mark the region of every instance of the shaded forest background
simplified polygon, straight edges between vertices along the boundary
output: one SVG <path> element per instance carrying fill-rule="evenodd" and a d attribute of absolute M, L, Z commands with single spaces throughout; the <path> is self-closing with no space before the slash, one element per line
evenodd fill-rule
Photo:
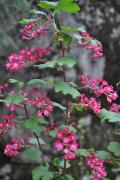
<path fill-rule="evenodd" d="M 103 77 L 110 83 L 115 86 L 118 81 L 120 81 L 120 0 L 79 0 L 79 2 L 81 9 L 80 13 L 69 15 L 71 14 L 60 14 L 60 22 L 64 24 L 78 27 L 83 26 L 90 34 L 94 36 L 102 43 L 104 52 L 104 56 L 101 60 L 93 61 L 86 50 L 82 49 L 83 50 L 72 48 L 69 53 L 75 54 L 78 60 L 78 65 L 75 70 L 69 71 L 67 73 L 68 78 L 72 81 L 78 80 L 78 74 L 90 74 L 94 77 L 98 76 Z M 35 40 L 31 42 L 23 42 L 21 39 L 21 25 L 18 24 L 18 21 L 23 18 L 27 18 L 31 17 L 30 9 L 36 8 L 37 0 L 0 0 L 0 84 L 8 79 L 11 75 L 4 69 L 4 65 L 5 61 L 11 52 L 15 51 L 16 52 L 25 47 L 34 48 L 36 44 L 41 47 L 44 47 L 50 44 L 55 50 L 51 54 L 49 58 L 53 58 L 56 57 L 59 50 L 57 46 L 52 43 L 54 42 L 50 39 L 50 35 L 42 40 Z M 94 146 L 100 149 L 104 148 L 110 140 L 114 140 L 118 138 L 115 134 L 118 126 L 100 122 L 94 118 L 94 124 L 91 120 L 91 114 L 83 114 L 84 124 L 81 118 L 78 122 L 83 124 L 80 126 L 81 134 L 80 133 L 81 146 Z M 14 180 L 31 179 L 31 170 L 36 162 L 30 162 L 27 160 L 20 157 L 10 160 L 12 159 L 7 158 L 2 155 L 3 145 L 7 142 L 9 138 L 12 134 L 8 136 L 0 137 L 0 180 Z M 60 75 L 50 71 L 46 72 L 40 72 L 35 69 L 28 67 L 25 71 L 12 77 L 17 79 L 27 81 L 33 78 L 40 78 L 47 77 L 51 78 Z M 1 104 L 0 109 L 0 115 L 5 114 L 5 109 Z M 79 176 L 76 168 L 71 171 Z M 52 98 L 54 96 L 53 92 L 48 92 Z M 55 115 L 54 119 L 58 119 L 59 115 Z M 114 180 L 114 172 L 110 178 Z M 49 147 L 45 150 L 48 151 Z M 82 129 L 83 127 L 84 131 Z"/>

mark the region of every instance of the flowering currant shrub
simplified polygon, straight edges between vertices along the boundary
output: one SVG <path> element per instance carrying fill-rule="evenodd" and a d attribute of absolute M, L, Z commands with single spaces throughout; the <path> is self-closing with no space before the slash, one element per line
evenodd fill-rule
<path fill-rule="evenodd" d="M 77 119 L 73 121 L 73 114 L 77 112 L 77 117 L 82 115 L 81 113 L 88 111 L 96 116 L 99 121 L 106 120 L 110 123 L 120 123 L 120 106 L 116 101 L 118 98 L 118 93 L 106 80 L 99 78 L 93 79 L 91 75 L 86 76 L 82 75 L 79 75 L 79 82 L 69 82 L 66 73 L 69 68 L 73 68 L 77 63 L 77 59 L 71 55 L 69 55 L 69 50 L 73 43 L 78 48 L 84 48 L 91 53 L 90 59 L 91 58 L 98 62 L 103 55 L 102 44 L 94 37 L 84 30 L 82 27 L 78 28 L 64 25 L 59 23 L 58 11 L 62 11 L 65 13 L 75 13 L 81 10 L 75 0 L 61 0 L 57 2 L 40 1 L 37 6 L 44 9 L 44 12 L 39 10 L 33 10 L 32 12 L 35 18 L 29 19 L 24 19 L 19 22 L 23 25 L 22 32 L 23 43 L 27 41 L 32 43 L 32 39 L 40 39 L 44 37 L 48 34 L 52 35 L 54 40 L 52 42 L 57 44 L 59 48 L 58 58 L 51 60 L 48 55 L 54 50 L 48 44 L 44 47 L 36 47 L 33 49 L 26 48 L 19 51 L 19 52 L 10 54 L 5 63 L 5 68 L 13 75 L 25 70 L 28 66 L 32 66 L 38 70 L 47 71 L 48 68 L 58 72 L 61 75 L 52 80 L 46 77 L 43 79 L 31 79 L 26 83 L 17 79 L 9 79 L 8 83 L 4 83 L 0 85 L 0 102 L 4 104 L 6 109 L 6 114 L 1 117 L 0 126 L 0 135 L 3 136 L 11 130 L 16 129 L 16 130 L 21 129 L 22 133 L 18 133 L 17 137 L 13 137 L 4 147 L 4 155 L 11 158 L 21 155 L 26 156 L 32 160 L 39 160 L 39 165 L 33 169 L 32 174 L 33 180 L 49 180 L 54 179 L 73 180 L 77 178 L 76 175 L 69 170 L 75 163 L 79 170 L 79 179 L 84 180 L 96 180 L 109 179 L 110 171 L 109 166 L 113 166 L 117 173 L 119 172 L 120 166 L 120 143 L 113 141 L 108 144 L 105 150 L 100 150 L 95 147 L 84 147 L 79 139 L 79 135 L 82 136 L 83 129 L 79 126 L 77 126 Z M 47 89 L 52 89 L 55 94 L 59 93 L 60 101 L 58 102 L 54 102 L 54 98 L 48 96 Z M 60 109 L 62 119 L 58 122 L 50 120 Z M 45 149 L 45 145 L 48 145 L 48 140 L 50 145 L 49 151 L 52 151 L 52 157 L 48 157 Z M 60 104 L 62 98 L 64 104 Z M 118 179 L 120 176 L 116 173 L 115 173 Z"/>

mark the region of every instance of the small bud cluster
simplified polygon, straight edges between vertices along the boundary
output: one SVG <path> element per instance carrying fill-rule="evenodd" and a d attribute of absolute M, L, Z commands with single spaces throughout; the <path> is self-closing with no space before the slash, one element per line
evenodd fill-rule
<path fill-rule="evenodd" d="M 101 105 L 99 101 L 98 103 L 94 97 L 89 97 L 91 98 L 86 97 L 86 95 L 85 94 L 81 94 L 80 99 L 80 103 L 82 104 L 84 108 L 88 108 L 92 110 L 94 110 L 92 111 L 96 114 L 99 114 L 101 111 Z"/>
<path fill-rule="evenodd" d="M 89 35 L 90 34 L 86 32 L 82 32 L 81 36 L 82 36 L 81 40 L 77 41 L 77 45 L 80 46 L 85 46 L 88 50 L 92 50 L 93 53 L 92 53 L 91 57 L 95 59 L 103 56 L 103 53 L 102 46 L 96 39 Z"/>
<path fill-rule="evenodd" d="M 97 77 L 94 81 L 91 76 L 84 77 L 86 76 L 82 75 L 80 79 L 81 79 L 82 84 L 87 87 L 94 92 L 96 97 L 100 97 L 101 95 L 105 95 L 107 99 L 108 104 L 109 103 L 113 103 L 112 102 L 117 99 L 118 95 L 116 91 L 114 91 L 113 86 L 108 84 L 108 82 L 102 79 L 98 78 Z"/>
<path fill-rule="evenodd" d="M 43 25 L 45 24 L 41 25 L 40 25 L 36 22 L 33 22 L 26 24 L 23 29 L 22 32 L 23 36 L 22 34 L 22 39 L 25 40 L 30 40 L 37 37 L 42 37 L 46 35 L 46 31 L 48 30 L 48 25 Z"/>
<path fill-rule="evenodd" d="M 53 122 L 50 122 L 48 127 L 45 128 L 45 134 L 48 135 L 48 133 L 52 130 L 56 130 L 57 131 L 58 130 L 57 123 L 55 121 L 51 121 Z"/>
<path fill-rule="evenodd" d="M 57 139 L 54 146 L 56 147 L 54 148 L 58 151 L 62 151 L 64 153 L 63 158 L 64 159 L 71 160 L 76 158 L 76 156 L 75 152 L 76 152 L 78 148 L 78 144 L 77 143 L 75 134 L 68 129 L 70 128 L 66 128 L 62 129 L 62 130 L 58 132 L 57 137 Z"/>
<path fill-rule="evenodd" d="M 103 164 L 103 160 L 99 159 L 96 155 L 95 153 L 89 153 L 87 159 L 87 165 L 91 168 L 93 169 L 92 178 L 92 180 L 102 180 L 104 176 L 105 177 L 107 174 Z"/>
<path fill-rule="evenodd" d="M 20 150 L 26 146 L 24 140 L 25 139 L 19 138 L 21 139 L 15 138 L 13 138 L 10 143 L 11 144 L 8 144 L 6 145 L 4 150 L 4 154 L 9 157 L 14 157 L 18 155 L 20 151 Z"/>
<path fill-rule="evenodd" d="M 8 58 L 7 63 L 5 65 L 6 69 L 13 73 L 17 72 L 15 71 L 20 71 L 24 69 L 26 65 L 32 62 L 33 63 L 35 63 L 39 61 L 41 62 L 45 62 L 47 60 L 42 57 L 47 54 L 51 49 L 52 48 L 46 47 L 47 48 L 42 48 L 36 47 L 34 51 L 32 53 L 29 49 L 25 49 L 21 50 L 17 55 L 16 53 L 12 53 Z"/>
<path fill-rule="evenodd" d="M 0 121 L 0 134 L 4 134 L 5 133 L 12 127 L 16 127 L 16 122 L 15 122 L 12 120 L 16 117 L 13 115 L 4 115 L 3 117 L 2 115 L 3 121 Z"/>

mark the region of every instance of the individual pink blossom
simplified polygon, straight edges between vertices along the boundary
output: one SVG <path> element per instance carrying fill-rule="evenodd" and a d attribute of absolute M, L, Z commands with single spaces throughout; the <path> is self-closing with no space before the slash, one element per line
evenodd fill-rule
<path fill-rule="evenodd" d="M 45 36 L 46 34 L 47 29 L 48 31 L 48 25 L 43 25 L 45 24 L 41 25 L 40 25 L 36 22 L 32 22 L 30 23 L 25 25 L 22 31 L 22 39 L 25 40 L 30 40 L 34 38 L 41 37 Z"/>
<path fill-rule="evenodd" d="M 91 98 L 86 97 L 86 95 L 85 94 L 81 94 L 80 99 L 80 103 L 82 104 L 84 108 L 94 110 L 92 111 L 96 114 L 99 114 L 101 111 L 101 105 L 99 101 L 98 103 L 94 97 L 89 97 Z"/>
<path fill-rule="evenodd" d="M 98 42 L 96 39 L 89 35 L 90 34 L 86 32 L 82 32 L 81 37 L 82 37 L 81 40 L 78 40 L 77 43 L 78 46 L 83 46 L 87 48 L 87 49 L 92 51 L 92 53 L 91 57 L 94 59 L 104 56 L 103 55 L 102 45 L 99 43 Z M 92 40 L 93 41 L 97 42 L 94 44 L 92 44 Z"/>
<path fill-rule="evenodd" d="M 92 180 L 102 180 L 104 176 L 105 177 L 107 175 L 106 171 L 104 167 L 104 161 L 98 158 L 95 153 L 89 153 L 87 159 L 87 165 L 91 168 L 93 169 L 92 178 Z"/>
<path fill-rule="evenodd" d="M 105 95 L 108 103 L 112 103 L 113 101 L 117 99 L 118 95 L 116 91 L 113 88 L 113 86 L 108 84 L 108 82 L 100 78 L 92 79 L 92 77 L 90 76 L 84 77 L 86 76 L 82 75 L 81 78 L 80 78 L 83 85 L 83 86 L 88 88 L 94 92 L 96 96 L 96 97 L 100 97 L 101 95 Z"/>
<path fill-rule="evenodd" d="M 9 157 L 14 157 L 18 155 L 19 154 L 21 149 L 25 147 L 25 144 L 24 139 L 20 138 L 19 139 L 17 138 L 13 138 L 10 143 L 11 144 L 8 144 L 6 145 L 4 150 L 4 154 Z"/>
<path fill-rule="evenodd" d="M 54 146 L 57 151 L 62 151 L 64 153 L 62 158 L 65 159 L 71 160 L 76 158 L 76 153 L 74 152 L 76 152 L 78 148 L 78 144 L 76 140 L 76 136 L 75 136 L 74 132 L 70 131 L 69 128 L 65 128 L 63 129 L 57 133 L 57 139 L 54 145 Z"/>
<path fill-rule="evenodd" d="M 3 116 L 2 117 L 3 121 L 0 122 L 0 134 L 4 134 L 5 133 L 12 127 L 16 127 L 16 122 L 13 121 L 15 117 L 14 115 L 5 115 Z"/>
<path fill-rule="evenodd" d="M 120 115 L 120 104 L 114 103 L 110 106 L 110 109 L 108 109 L 112 112 L 119 113 Z"/>

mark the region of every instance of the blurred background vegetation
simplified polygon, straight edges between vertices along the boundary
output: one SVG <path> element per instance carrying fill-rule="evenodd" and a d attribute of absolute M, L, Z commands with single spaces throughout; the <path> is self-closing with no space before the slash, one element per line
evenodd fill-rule
<path fill-rule="evenodd" d="M 103 77 L 110 83 L 115 86 L 118 81 L 120 81 L 120 0 L 79 0 L 79 2 L 81 9 L 80 13 L 69 15 L 71 14 L 60 15 L 60 21 L 61 23 L 79 27 L 80 26 L 85 27 L 88 32 L 96 37 L 103 44 L 104 54 L 102 61 L 93 61 L 89 55 L 86 51 L 73 48 L 70 52 L 71 53 L 75 54 L 78 59 L 78 65 L 75 70 L 70 72 L 68 71 L 67 75 L 70 80 L 78 80 L 78 73 L 90 74 L 94 77 L 98 76 Z M 36 43 L 36 40 L 28 43 L 21 40 L 21 27 L 18 23 L 19 20 L 23 18 L 28 18 L 31 16 L 30 11 L 33 8 L 35 8 L 38 1 L 36 0 L 0 0 L 0 84 L 9 78 L 10 74 L 4 69 L 4 65 L 5 61 L 10 53 L 14 51 L 16 52 L 25 47 L 34 47 L 37 42 L 37 46 L 46 45 L 50 44 L 56 49 L 51 55 L 51 59 L 56 55 L 58 51 L 58 47 L 54 45 L 49 36 L 44 41 L 38 40 Z M 78 126 L 80 128 L 80 132 L 79 139 L 80 137 L 81 146 L 94 146 L 100 149 L 104 148 L 110 140 L 119 139 L 115 133 L 119 125 L 112 125 L 107 123 L 102 123 L 94 118 L 94 122 L 90 120 L 92 119 L 91 114 L 86 114 L 80 117 L 78 115 L 73 118 L 78 118 Z M 0 156 L 0 179 L 3 180 L 23 180 L 21 179 L 30 180 L 31 178 L 31 170 L 35 162 L 31 162 L 18 158 L 13 159 L 7 158 L 2 155 L 3 145 L 7 142 L 9 137 L 0 137 L 0 149 L 1 147 Z M 51 71 L 45 72 L 38 72 L 30 67 L 25 71 L 20 74 L 18 73 L 15 78 L 22 80 L 27 81 L 33 78 L 37 78 L 57 76 L 57 74 Z M 80 180 L 78 170 L 76 170 L 76 165 L 74 165 L 75 168 L 71 170 L 76 175 L 76 179 Z M 0 116 L 5 112 L 5 108 L 1 104 L 0 109 Z M 113 180 L 115 179 L 115 175 L 113 171 L 110 175 L 110 179 Z M 49 96 L 54 96 L 51 91 Z M 53 118 L 57 120 L 59 115 Z M 119 91 L 119 87 L 117 90 Z"/>

